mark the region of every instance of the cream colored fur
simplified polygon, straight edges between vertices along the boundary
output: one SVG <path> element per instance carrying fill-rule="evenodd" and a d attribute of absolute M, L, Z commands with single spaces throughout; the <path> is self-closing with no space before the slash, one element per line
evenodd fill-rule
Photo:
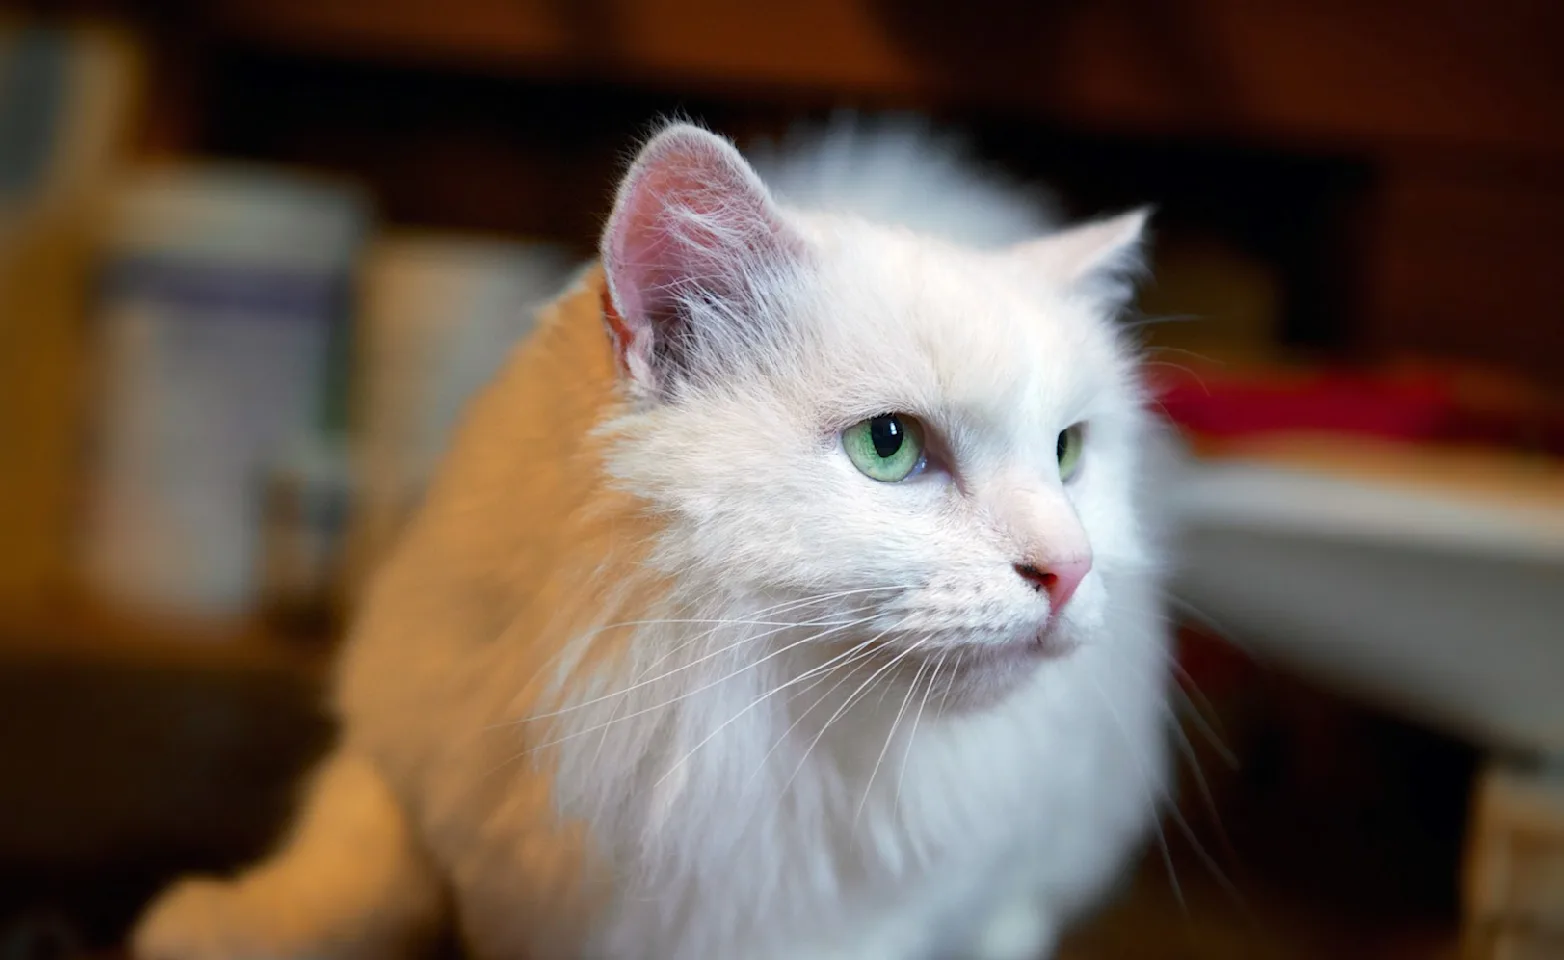
<path fill-rule="evenodd" d="M 1098 898 L 1148 827 L 1163 790 L 1165 642 L 1144 478 L 1149 435 L 1133 357 L 1112 324 L 1143 221 L 1137 214 L 1019 243 L 998 243 L 980 202 L 911 232 L 883 213 L 809 194 L 831 178 L 795 177 L 794 205 L 775 202 L 733 149 L 705 132 L 676 125 L 650 143 L 627 179 L 604 239 L 604 265 L 586 270 L 473 407 L 423 511 L 371 593 L 340 667 L 341 743 L 306 796 L 298 828 L 272 858 L 232 881 L 186 881 L 156 903 L 137 931 L 135 951 L 146 960 L 390 957 L 416 951 L 441 921 L 454 924 L 477 958 L 993 958 L 1046 956 L 1061 928 Z M 939 443 L 928 471 L 900 484 L 878 484 L 854 470 L 836 437 L 854 421 L 894 410 L 920 416 Z M 1088 544 L 1096 565 L 1062 612 L 1015 573 L 1016 562 L 1048 562 L 1064 542 Z M 1088 424 L 1080 474 L 1064 483 L 1054 456 L 1059 430 Z M 917 152 L 879 153 L 874 164 L 902 163 L 916 181 Z M 689 339 L 673 353 L 661 339 L 676 321 Z"/>

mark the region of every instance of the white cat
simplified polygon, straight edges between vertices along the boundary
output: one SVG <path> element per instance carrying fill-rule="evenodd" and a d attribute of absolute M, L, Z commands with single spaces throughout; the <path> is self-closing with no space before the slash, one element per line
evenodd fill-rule
<path fill-rule="evenodd" d="M 1050 234 L 1024 196 L 977 177 L 918 139 L 848 135 L 778 167 L 778 198 L 728 142 L 690 125 L 668 125 L 646 145 L 621 185 L 596 265 L 542 315 L 537 330 L 475 404 L 425 507 L 371 594 L 340 667 L 341 742 L 315 778 L 293 832 L 272 858 L 232 881 L 187 880 L 162 897 L 137 930 L 135 952 L 148 960 L 388 957 L 411 954 L 448 922 L 477 958 L 752 959 L 1046 957 L 1061 929 L 1104 889 L 1149 827 L 1163 788 L 1166 649 L 1155 552 L 1141 503 L 1150 433 L 1134 353 L 1113 324 L 1144 230 L 1139 212 Z"/>

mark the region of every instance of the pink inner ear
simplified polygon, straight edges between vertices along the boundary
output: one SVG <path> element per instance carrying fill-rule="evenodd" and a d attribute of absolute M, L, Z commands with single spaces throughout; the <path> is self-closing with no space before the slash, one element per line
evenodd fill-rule
<path fill-rule="evenodd" d="M 622 313 L 638 320 L 652 313 L 646 303 L 667 292 L 703 260 L 716 257 L 720 236 L 708 221 L 723 210 L 723 192 L 742 192 L 743 183 L 722 183 L 727 171 L 703 155 L 702 143 L 675 143 L 653 155 L 650 147 L 626 182 L 620 208 L 607 238 L 619 283 L 615 284 Z"/>
<path fill-rule="evenodd" d="M 634 377 L 651 376 L 656 339 L 685 335 L 669 326 L 680 322 L 681 297 L 697 286 L 713 296 L 732 298 L 747 296 L 745 278 L 757 263 L 782 255 L 784 227 L 764 187 L 739 154 L 727 142 L 694 127 L 682 126 L 663 132 L 644 149 L 622 186 L 602 244 L 603 259 L 619 323 L 611 325 L 622 364 Z"/>

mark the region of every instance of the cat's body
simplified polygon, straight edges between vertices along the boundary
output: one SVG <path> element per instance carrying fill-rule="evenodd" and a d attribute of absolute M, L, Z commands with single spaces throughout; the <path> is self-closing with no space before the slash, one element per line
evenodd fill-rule
<path fill-rule="evenodd" d="M 729 148 L 690 128 L 671 128 L 642 153 L 606 234 L 604 265 L 584 272 L 474 406 L 426 506 L 373 590 L 340 669 L 341 744 L 315 781 L 295 833 L 275 858 L 231 885 L 198 881 L 176 888 L 142 924 L 136 948 L 146 958 L 390 957 L 449 916 L 477 958 L 1023 958 L 1046 954 L 1061 926 L 1100 893 L 1147 827 L 1163 788 L 1165 636 L 1139 491 L 1145 432 L 1131 359 L 1111 328 L 1111 274 L 1141 223 L 1109 220 L 1032 251 L 979 253 L 845 216 L 775 209 Z M 930 431 L 927 465 L 895 484 L 855 472 L 837 437 L 856 420 L 895 410 L 917 413 Z M 1089 424 L 1079 475 L 1062 484 L 1063 432 L 1077 420 Z M 1062 594 L 1051 571 L 1082 571 Z"/>

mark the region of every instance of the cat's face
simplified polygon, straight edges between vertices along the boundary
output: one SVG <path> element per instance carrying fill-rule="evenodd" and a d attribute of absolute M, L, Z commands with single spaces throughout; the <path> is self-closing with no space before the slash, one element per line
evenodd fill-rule
<path fill-rule="evenodd" d="M 636 409 L 616 424 L 611 468 L 622 482 L 667 515 L 669 533 L 654 560 L 701 589 L 745 597 L 779 621 L 811 623 L 820 643 L 851 650 L 867 644 L 913 668 L 938 660 L 973 699 L 1000 690 L 1091 635 L 1108 610 L 1113 568 L 1142 560 L 1131 500 L 1140 413 L 1132 366 L 1117 344 L 1095 281 L 1139 236 L 1140 218 L 1122 218 L 1014 249 L 980 253 L 854 221 L 778 210 L 720 141 L 686 127 L 655 140 L 628 182 L 605 244 L 615 335 Z"/>

